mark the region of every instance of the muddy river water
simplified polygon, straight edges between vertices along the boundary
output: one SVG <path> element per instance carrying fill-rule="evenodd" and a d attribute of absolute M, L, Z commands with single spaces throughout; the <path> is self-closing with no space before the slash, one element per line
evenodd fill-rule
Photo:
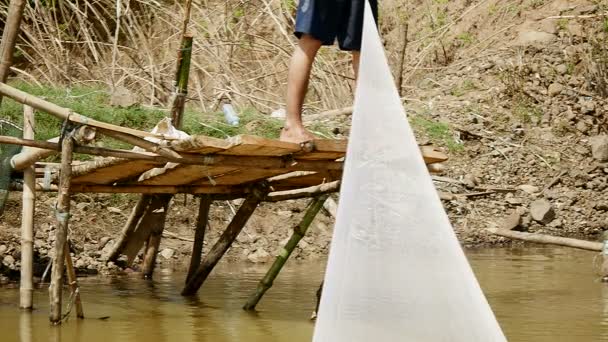
<path fill-rule="evenodd" d="M 50 326 L 47 319 L 48 305 L 46 286 L 37 290 L 35 297 L 37 309 L 33 314 L 22 314 L 18 309 L 18 285 L 0 287 L 0 341 L 47 341 L 126 342 L 195 341 L 216 342 L 233 341 L 256 342 L 302 342 L 311 340 L 314 325 L 308 319 L 314 306 L 314 294 L 324 271 L 323 262 L 303 264 L 291 262 L 261 302 L 255 314 L 242 311 L 241 307 L 266 269 L 247 265 L 220 265 L 201 290 L 197 299 L 180 297 L 179 293 L 184 280 L 184 273 L 159 270 L 152 283 L 133 277 L 110 278 L 94 277 L 80 279 L 86 319 L 79 321 L 72 317 L 60 328 Z M 557 248 L 524 248 L 520 249 L 490 249 L 467 251 L 470 262 L 506 335 L 511 342 L 578 341 L 608 341 L 608 284 L 599 283 L 594 266 L 595 253 Z"/>

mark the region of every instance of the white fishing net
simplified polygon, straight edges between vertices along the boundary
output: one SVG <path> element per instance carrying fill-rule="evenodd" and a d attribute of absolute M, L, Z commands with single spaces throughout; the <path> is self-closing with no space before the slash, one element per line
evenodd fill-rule
<path fill-rule="evenodd" d="M 405 341 L 428 342 L 438 341 L 463 342 L 483 342 L 506 341 L 458 242 L 429 175 L 408 122 L 389 69 L 368 3 L 365 18 L 360 74 L 355 101 L 355 107 L 338 212 L 319 313 L 314 335 L 314 342 L 371 342 Z"/>

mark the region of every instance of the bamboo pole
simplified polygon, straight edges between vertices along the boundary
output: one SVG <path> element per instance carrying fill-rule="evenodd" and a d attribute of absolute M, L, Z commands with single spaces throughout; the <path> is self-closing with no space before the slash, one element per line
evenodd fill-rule
<path fill-rule="evenodd" d="M 4 29 L 2 39 L 0 46 L 0 82 L 4 83 L 7 81 L 9 72 L 13 62 L 13 58 L 16 42 L 20 32 L 20 25 L 22 18 L 24 9 L 26 4 L 26 0 L 11 0 L 8 8 L 6 21 L 4 25 Z M 0 105 L 3 98 L 0 95 Z"/>
<path fill-rule="evenodd" d="M 22 170 L 34 164 L 38 161 L 54 154 L 55 152 L 47 149 L 39 148 L 29 148 L 17 154 L 11 158 L 11 167 L 15 170 Z M 86 126 L 84 126 L 77 129 L 74 139 L 76 144 L 89 144 L 95 139 L 96 135 L 95 130 Z M 61 137 L 56 137 L 46 141 L 48 142 L 57 144 Z M 30 108 L 29 106 L 23 106 Z"/>
<path fill-rule="evenodd" d="M 186 283 L 191 279 L 201 261 L 206 228 L 208 224 L 208 220 L 210 207 L 213 201 L 210 196 L 206 195 L 200 197 L 199 209 L 192 252 L 189 268 L 186 280 Z"/>
<path fill-rule="evenodd" d="M 602 251 L 603 243 L 574 239 L 570 238 L 558 237 L 540 234 L 520 232 L 504 229 L 488 228 L 487 231 L 495 235 L 536 243 L 557 245 L 580 249 L 592 251 Z"/>
<path fill-rule="evenodd" d="M 50 114 L 62 120 L 68 120 L 73 122 L 98 128 L 103 128 L 132 135 L 139 137 L 149 137 L 168 140 L 172 138 L 161 135 L 120 126 L 98 121 L 77 113 L 67 108 L 62 107 L 32 95 L 10 86 L 4 83 L 0 83 L 0 94 L 8 97 L 16 101 L 25 105 L 28 105 L 36 109 Z"/>
<path fill-rule="evenodd" d="M 188 92 L 188 86 L 193 40 L 193 36 L 184 34 L 182 38 L 181 47 L 178 53 L 178 64 L 176 78 L 176 83 L 174 97 L 171 110 L 171 115 L 174 126 L 179 128 L 182 126 L 185 103 Z"/>
<path fill-rule="evenodd" d="M 59 185 L 59 190 L 56 208 L 57 227 L 55 233 L 54 254 L 52 260 L 52 264 L 51 283 L 49 288 L 50 304 L 50 321 L 54 324 L 61 324 L 63 273 L 64 271 L 65 246 L 68 232 L 68 226 L 70 207 L 70 194 L 71 172 L 72 155 L 74 143 L 70 133 L 62 140 L 61 167 L 61 173 Z"/>
<path fill-rule="evenodd" d="M 122 230 L 118 240 L 114 245 L 112 250 L 109 255 L 107 259 L 109 261 L 116 261 L 120 255 L 123 251 L 128 241 L 136 227 L 140 221 L 152 197 L 144 195 L 139 198 L 128 219 L 125 225 Z"/>
<path fill-rule="evenodd" d="M 202 285 L 219 261 L 230 247 L 238 235 L 242 230 L 254 211 L 265 196 L 267 191 L 267 184 L 261 184 L 258 188 L 254 189 L 253 193 L 248 196 L 243 203 L 226 229 L 212 248 L 207 254 L 191 278 L 186 284 L 182 292 L 184 296 L 194 295 Z"/>
<path fill-rule="evenodd" d="M 288 259 L 299 242 L 305 235 L 309 227 L 327 199 L 329 195 L 323 194 L 313 199 L 301 222 L 296 226 L 289 240 L 275 260 L 273 264 L 261 281 L 259 283 L 254 293 L 249 298 L 243 308 L 244 310 L 253 311 L 263 296 L 272 286 L 274 281 Z"/>
<path fill-rule="evenodd" d="M 77 314 L 77 318 L 83 319 L 84 315 L 80 292 L 74 267 L 70 252 L 69 245 L 69 240 L 66 240 L 65 247 L 64 248 L 66 268 L 68 283 L 72 292 L 72 296 L 74 296 L 74 301 L 76 306 Z"/>
<path fill-rule="evenodd" d="M 24 187 L 22 195 L 22 215 L 21 238 L 21 253 L 20 286 L 20 308 L 30 310 L 33 308 L 33 249 L 35 200 L 36 199 L 35 188 L 35 173 L 34 166 L 30 166 L 23 171 L 24 183 Z M 28 106 L 24 106 L 24 125 L 23 136 L 27 139 L 34 139 L 35 117 L 33 108 Z"/>
<path fill-rule="evenodd" d="M 149 215 L 151 220 L 150 229 L 150 233 L 144 255 L 142 270 L 143 277 L 147 279 L 151 279 L 153 274 L 156 263 L 156 259 L 165 225 L 167 215 L 172 197 L 171 195 L 162 195 L 157 197 L 160 204 L 161 203 L 161 210 L 148 211 L 145 215 Z"/>

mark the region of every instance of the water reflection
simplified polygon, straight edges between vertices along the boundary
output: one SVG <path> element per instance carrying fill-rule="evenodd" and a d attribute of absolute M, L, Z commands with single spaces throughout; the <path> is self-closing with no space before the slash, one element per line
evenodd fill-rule
<path fill-rule="evenodd" d="M 92 342 L 126 341 L 131 342 L 191 341 L 196 342 L 302 342 L 311 340 L 313 325 L 308 319 L 315 304 L 315 294 L 325 267 L 324 263 L 301 265 L 290 262 L 260 304 L 258 313 L 244 312 L 241 307 L 265 271 L 265 267 L 222 265 L 215 272 L 197 296 L 184 298 L 179 295 L 186 275 L 166 271 L 158 272 L 154 281 L 145 281 L 133 276 L 117 278 L 86 278 L 81 281 L 86 320 L 77 320 L 74 316 L 60 328 L 48 324 L 48 293 L 45 285 L 35 291 L 36 310 L 31 313 L 19 312 L 16 307 L 19 295 L 18 285 L 0 288 L 0 341 L 36 342 L 40 341 L 59 342 L 81 341 Z M 468 255 L 474 270 L 510 342 L 581 341 L 608 341 L 608 284 L 599 283 L 592 267 L 594 253 L 564 249 L 469 250 Z"/>

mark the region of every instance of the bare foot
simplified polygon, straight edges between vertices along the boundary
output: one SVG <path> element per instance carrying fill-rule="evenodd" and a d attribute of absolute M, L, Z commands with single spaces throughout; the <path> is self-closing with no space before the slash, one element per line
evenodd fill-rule
<path fill-rule="evenodd" d="M 282 129 L 280 136 L 280 141 L 290 142 L 299 144 L 310 141 L 314 140 L 314 135 L 309 132 L 303 127 L 289 127 L 287 126 Z"/>

